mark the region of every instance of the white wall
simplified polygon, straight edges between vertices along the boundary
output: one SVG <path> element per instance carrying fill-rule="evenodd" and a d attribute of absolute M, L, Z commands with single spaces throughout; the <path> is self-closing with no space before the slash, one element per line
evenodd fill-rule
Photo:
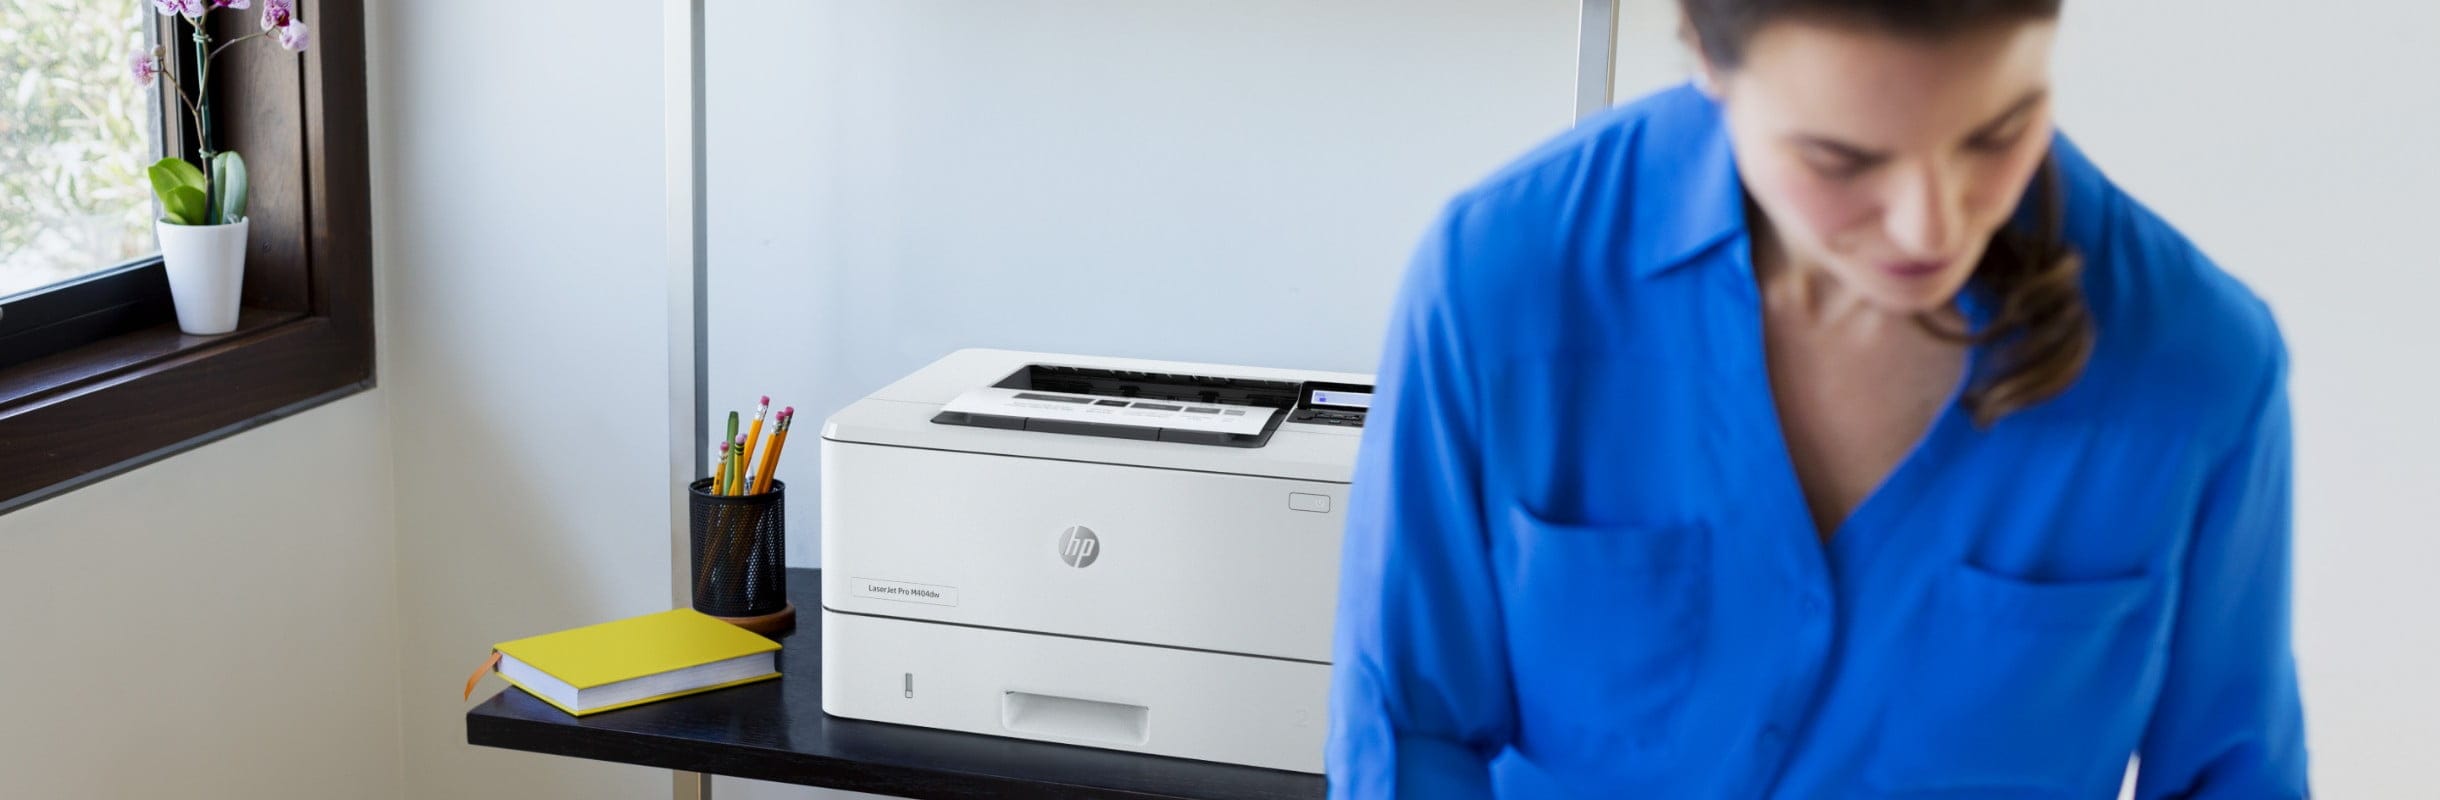
<path fill-rule="evenodd" d="M 758 393 L 798 406 L 806 425 L 955 348 L 977 346 L 1370 372 L 1395 282 L 1429 218 L 1453 192 L 1571 120 L 1576 4 L 1570 0 L 1488 3 L 1465 0 L 1232 0 L 1164 4 L 1125 0 L 824 0 L 723 0 L 708 7 L 709 209 L 714 409 L 747 411 Z M 819 509 L 810 491 L 790 498 L 791 531 L 813 532 Z M 796 450 L 781 471 L 807 487 L 819 478 L 810 451 Z M 813 536 L 792 536 L 790 563 L 809 567 L 819 560 Z"/>
<path fill-rule="evenodd" d="M 506 15 L 499 3 L 466 0 L 368 4 L 380 290 L 388 320 L 383 378 L 395 428 L 406 792 L 412 798 L 668 798 L 667 771 L 467 746 L 458 692 L 463 678 L 498 641 L 667 608 L 669 598 L 662 204 L 660 4 L 654 0 L 525 2 Z"/>
<path fill-rule="evenodd" d="M 668 772 L 466 746 L 457 684 L 495 641 L 667 607 L 662 271 L 659 4 L 651 0 L 520 5 L 551 29 L 481 24 L 494 4 L 427 0 L 405 14 L 394 4 L 367 4 L 382 386 L 0 518 L 0 789 L 0 797 L 431 798 L 668 798 Z"/>
<path fill-rule="evenodd" d="M 381 391 L 353 396 L 0 516 L 0 798 L 391 798 L 399 796 L 399 675 L 387 419 Z"/>
<path fill-rule="evenodd" d="M 2317 791 L 2331 797 L 2428 796 L 2440 788 L 2427 762 L 2440 738 L 2440 626 L 2428 619 L 2440 596 L 2429 570 L 2440 561 L 2440 529 L 2428 502 L 2440 477 L 2440 419 L 2429 411 L 2440 391 L 2429 303 L 2440 294 L 2431 245 L 2420 237 L 2440 215 L 2440 143 L 2431 132 L 2440 129 L 2440 5 L 2402 0 L 2287 3 L 2162 0 L 2140 3 L 2069 1 L 2055 66 L 2059 124 L 2119 183 L 2174 224 L 2272 304 L 2290 346 L 2297 449 L 2295 631 Z M 1678 80 L 1691 62 L 1675 41 L 1676 17 L 1659 0 L 1638 0 L 1622 38 L 1621 84 L 1651 86 Z"/>

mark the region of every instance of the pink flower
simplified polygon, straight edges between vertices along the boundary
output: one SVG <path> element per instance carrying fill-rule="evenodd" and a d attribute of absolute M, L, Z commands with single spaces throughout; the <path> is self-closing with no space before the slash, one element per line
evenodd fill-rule
<path fill-rule="evenodd" d="M 302 51 L 309 45 L 309 31 L 307 25 L 300 21 L 296 21 L 279 27 L 276 32 L 280 45 L 289 51 Z"/>
<path fill-rule="evenodd" d="M 179 14 L 190 20 L 200 19 L 206 11 L 204 0 L 153 0 L 156 10 L 163 15 Z"/>
<path fill-rule="evenodd" d="M 141 85 L 149 86 L 155 81 L 162 65 L 153 51 L 139 49 L 130 54 L 129 63 L 133 79 Z"/>
<path fill-rule="evenodd" d="M 242 10 L 248 8 L 250 4 L 250 0 L 211 0 L 212 7 L 217 8 L 226 8 Z"/>
<path fill-rule="evenodd" d="M 292 51 L 301 51 L 309 45 L 310 35 L 309 28 L 295 17 L 295 0 L 265 0 L 261 20 L 262 30 L 275 32 L 282 47 Z M 243 3 L 249 0 L 213 0 L 217 2 L 230 1 Z"/>
<path fill-rule="evenodd" d="M 287 27 L 295 20 L 294 0 L 266 0 L 262 13 L 261 26 L 265 31 Z"/>

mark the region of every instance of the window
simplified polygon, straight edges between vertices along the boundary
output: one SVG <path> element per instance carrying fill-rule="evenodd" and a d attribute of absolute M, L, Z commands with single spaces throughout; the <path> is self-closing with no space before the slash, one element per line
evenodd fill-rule
<path fill-rule="evenodd" d="M 127 54 L 157 39 L 147 4 L 109 0 L 0 0 L 0 94 L 0 369 L 128 333 L 168 319 L 167 291 L 144 270 L 156 251 L 149 223 L 153 208 L 141 170 L 165 150 L 159 99 L 130 76 Z"/>
<path fill-rule="evenodd" d="M 159 117 L 147 90 L 128 76 L 127 53 L 150 44 L 148 4 L 119 0 L 0 0 L 0 18 L 9 21 L 0 31 L 0 297 L 20 295 L 155 253 L 149 221 L 151 206 L 142 171 L 160 150 Z"/>
<path fill-rule="evenodd" d="M 138 0 L 0 0 L 0 151 L 0 301 L 0 513 L 368 387 L 373 379 L 371 248 L 361 0 L 298 0 L 299 18 L 313 26 L 314 45 L 302 54 L 257 47 L 232 48 L 213 64 L 214 144 L 246 154 L 251 198 L 239 327 L 228 335 L 200 337 L 179 334 L 150 232 L 156 208 L 140 169 L 150 155 L 195 151 L 165 104 L 177 102 L 163 89 L 142 90 L 127 75 L 129 55 L 141 42 L 189 42 L 192 28 Z M 258 30 L 252 13 L 216 13 L 207 18 L 214 39 L 225 42 Z"/>

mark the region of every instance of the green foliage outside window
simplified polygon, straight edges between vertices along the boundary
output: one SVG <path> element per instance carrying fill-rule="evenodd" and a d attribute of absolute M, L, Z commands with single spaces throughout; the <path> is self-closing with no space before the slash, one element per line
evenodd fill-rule
<path fill-rule="evenodd" d="M 154 206 L 144 168 L 158 152 L 155 101 L 149 90 L 129 79 L 126 53 L 145 47 L 151 8 L 140 0 L 0 0 L 0 296 L 36 288 L 152 253 Z"/>

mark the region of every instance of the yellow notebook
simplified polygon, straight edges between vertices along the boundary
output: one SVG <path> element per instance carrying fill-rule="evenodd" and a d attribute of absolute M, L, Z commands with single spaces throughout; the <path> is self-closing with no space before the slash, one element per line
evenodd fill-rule
<path fill-rule="evenodd" d="M 567 712 L 578 716 L 777 677 L 778 643 L 691 609 L 679 609 L 502 643 L 494 647 L 499 656 L 497 671 L 509 682 Z"/>

